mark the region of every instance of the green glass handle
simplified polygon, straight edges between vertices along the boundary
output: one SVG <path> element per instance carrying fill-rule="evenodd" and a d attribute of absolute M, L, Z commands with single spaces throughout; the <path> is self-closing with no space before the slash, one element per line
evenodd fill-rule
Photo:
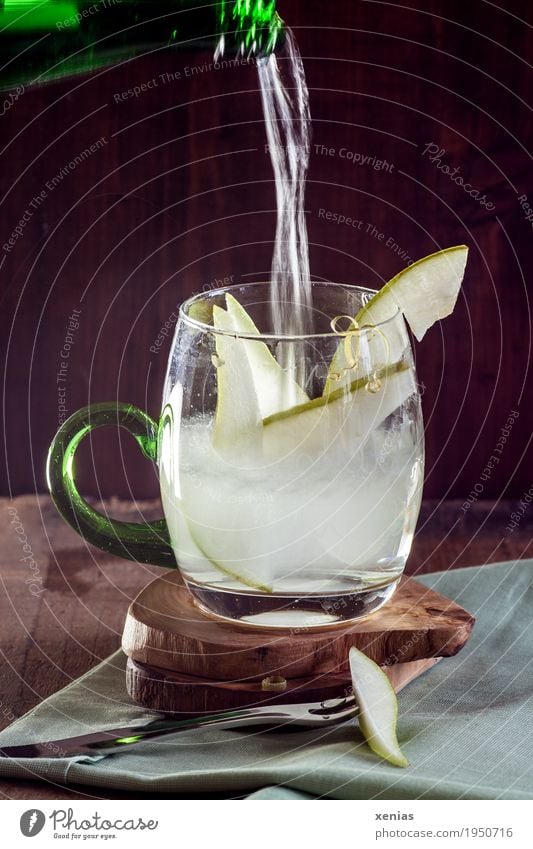
<path fill-rule="evenodd" d="M 131 404 L 102 403 L 83 408 L 71 416 L 61 427 L 54 438 L 49 450 L 47 465 L 47 478 L 50 494 L 58 511 L 68 524 L 90 543 L 111 554 L 140 562 L 175 568 L 177 564 L 171 545 L 166 521 L 162 519 L 147 523 L 133 523 L 114 520 L 94 510 L 79 494 L 74 479 L 74 461 L 76 449 L 85 436 L 96 428 L 109 425 L 123 427 L 133 435 L 146 457 L 156 463 L 157 456 L 158 425 L 144 412 Z"/>

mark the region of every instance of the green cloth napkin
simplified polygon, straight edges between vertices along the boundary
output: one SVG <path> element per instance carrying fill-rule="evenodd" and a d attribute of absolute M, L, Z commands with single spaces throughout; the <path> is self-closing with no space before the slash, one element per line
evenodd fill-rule
<path fill-rule="evenodd" d="M 533 793 L 533 559 L 424 575 L 420 581 L 454 599 L 478 617 L 471 640 L 457 657 L 446 659 L 406 688 L 399 696 L 399 740 L 412 765 L 406 769 L 394 768 L 374 755 L 363 741 L 355 721 L 321 731 L 286 733 L 253 733 L 241 731 L 197 730 L 142 744 L 120 753 L 99 758 L 0 760 L 0 775 L 24 778 L 40 777 L 55 782 L 158 794 L 219 795 L 252 795 L 258 799 L 302 799 L 313 797 L 360 799 L 532 799 Z M 145 720 L 152 714 L 132 704 L 126 693 L 124 679 L 125 657 L 120 651 L 0 733 L 0 746 L 58 738 Z"/>

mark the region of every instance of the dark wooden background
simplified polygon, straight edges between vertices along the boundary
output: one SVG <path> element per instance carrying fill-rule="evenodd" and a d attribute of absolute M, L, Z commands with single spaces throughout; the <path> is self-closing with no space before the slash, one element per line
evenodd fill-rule
<path fill-rule="evenodd" d="M 529 368 L 532 223 L 526 220 L 518 198 L 525 194 L 533 206 L 531 107 L 533 35 L 530 0 L 513 0 L 502 7 L 482 0 L 325 3 L 321 0 L 279 0 L 279 11 L 295 30 L 304 59 L 310 91 L 315 144 L 336 150 L 333 156 L 313 151 L 306 203 L 313 275 L 320 278 L 378 286 L 406 263 L 385 243 L 391 238 L 412 259 L 453 243 L 472 246 L 463 292 L 453 317 L 431 330 L 416 350 L 427 426 L 427 497 L 464 499 L 483 480 L 481 498 L 518 497 L 533 484 L 530 444 L 532 380 Z M 58 423 L 57 374 L 71 310 L 82 310 L 70 354 L 66 396 L 69 413 L 90 401 L 121 399 L 158 413 L 170 338 L 155 355 L 150 348 L 183 297 L 226 277 L 236 283 L 268 275 L 274 229 L 274 194 L 254 67 L 210 71 L 210 54 L 171 53 L 100 73 L 94 78 L 28 90 L 0 119 L 1 243 L 5 243 L 34 197 L 78 154 L 104 136 L 102 147 L 63 179 L 34 211 L 11 252 L 0 251 L 0 348 L 2 356 L 6 476 L 2 473 L 2 494 L 45 491 L 44 466 L 47 447 Z M 128 442 L 100 432 L 81 457 L 84 487 L 88 492 L 144 498 L 157 494 L 156 474 Z M 429 143 L 442 147 L 441 164 L 454 168 L 495 207 L 489 209 L 458 186 L 423 153 Z M 498 467 L 481 477 L 511 411 L 519 412 Z M 392 167 L 380 170 L 339 157 L 340 148 L 387 161 Z M 363 220 L 364 227 L 357 230 L 319 218 L 321 208 Z M 117 103 L 114 95 L 156 79 L 140 96 Z M 179 72 L 181 78 L 164 83 L 160 75 Z"/>

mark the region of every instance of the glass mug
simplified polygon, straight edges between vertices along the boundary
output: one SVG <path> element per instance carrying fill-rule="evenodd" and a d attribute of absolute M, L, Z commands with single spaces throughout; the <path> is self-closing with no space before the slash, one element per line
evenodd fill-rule
<path fill-rule="evenodd" d="M 360 326 L 352 319 L 376 292 L 360 287 L 328 283 L 313 283 L 312 333 L 303 337 L 270 332 L 270 283 L 254 283 L 201 293 L 186 301 L 181 307 L 168 364 L 159 423 L 133 405 L 110 403 L 90 405 L 71 416 L 55 435 L 48 457 L 48 483 L 53 500 L 62 517 L 88 541 L 113 555 L 178 569 L 199 606 L 216 616 L 257 626 L 310 628 L 355 620 L 376 610 L 390 598 L 402 574 L 410 548 L 419 511 L 423 478 L 424 448 L 421 407 L 409 337 L 399 310 L 379 326 Z M 93 429 L 105 425 L 120 425 L 134 436 L 146 457 L 158 464 L 164 519 L 144 524 L 118 522 L 98 513 L 77 493 L 72 462 L 79 442 Z"/>

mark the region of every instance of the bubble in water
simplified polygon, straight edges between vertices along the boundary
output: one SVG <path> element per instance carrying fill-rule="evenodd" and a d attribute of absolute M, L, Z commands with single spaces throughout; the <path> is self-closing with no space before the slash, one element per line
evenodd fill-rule
<path fill-rule="evenodd" d="M 377 394 L 380 390 L 382 386 L 382 381 L 377 376 L 373 376 L 371 380 L 366 383 L 365 388 L 369 393 L 373 394 Z"/>

